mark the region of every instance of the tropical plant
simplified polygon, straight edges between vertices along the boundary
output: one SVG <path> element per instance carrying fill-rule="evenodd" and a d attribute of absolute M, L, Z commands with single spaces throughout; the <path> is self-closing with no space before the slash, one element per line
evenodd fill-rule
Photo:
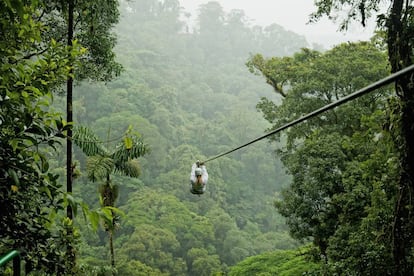
<path fill-rule="evenodd" d="M 70 65 L 66 56 L 78 57 L 81 53 L 79 45 L 75 43 L 70 49 L 64 44 L 52 39 L 44 40 L 44 24 L 36 19 L 40 7 L 38 1 L 1 1 L 0 6 L 1 17 L 0 22 L 0 54 L 1 58 L 0 73 L 0 201 L 2 212 L 0 222 L 1 251 L 20 249 L 27 265 L 27 273 L 33 270 L 50 275 L 73 273 L 72 257 L 75 253 L 73 246 L 78 236 L 76 232 L 69 236 L 67 230 L 71 225 L 71 221 L 64 219 L 59 223 L 60 213 L 64 207 L 64 197 L 60 185 L 57 180 L 58 176 L 50 172 L 48 155 L 59 146 L 64 132 L 69 128 L 64 123 L 60 115 L 51 109 L 53 91 L 68 77 Z M 40 53 L 35 50 L 41 47 L 44 50 Z"/>
<path fill-rule="evenodd" d="M 77 126 L 74 130 L 72 139 L 76 145 L 80 147 L 83 152 L 88 156 L 86 168 L 88 179 L 94 182 L 99 181 L 104 182 L 99 186 L 100 202 L 103 207 L 112 207 L 109 220 L 104 221 L 104 229 L 108 232 L 110 249 L 111 263 L 113 268 L 115 265 L 115 260 L 113 242 L 113 235 L 119 223 L 119 216 L 116 215 L 115 202 L 119 193 L 119 186 L 113 183 L 111 177 L 114 173 L 136 178 L 139 177 L 141 171 L 137 158 L 147 154 L 149 150 L 148 146 L 144 143 L 142 138 L 135 134 L 131 134 L 131 129 L 129 128 L 126 134 L 122 137 L 123 141 L 117 144 L 112 151 L 106 148 L 103 142 L 98 139 L 91 129 L 83 126 Z"/>

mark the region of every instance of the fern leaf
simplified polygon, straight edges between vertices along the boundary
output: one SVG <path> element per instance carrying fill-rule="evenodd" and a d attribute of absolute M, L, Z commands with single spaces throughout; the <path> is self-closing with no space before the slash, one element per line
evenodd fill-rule
<path fill-rule="evenodd" d="M 113 159 L 110 158 L 105 156 L 97 155 L 95 156 L 90 156 L 87 160 L 87 165 L 86 163 L 87 169 L 88 177 L 91 181 L 95 181 L 94 182 L 98 180 L 105 179 L 108 175 L 114 171 L 115 165 Z"/>
<path fill-rule="evenodd" d="M 127 145 L 130 146 L 127 148 L 124 143 L 120 144 L 111 156 L 117 163 L 122 162 L 127 162 L 128 160 L 135 159 L 149 153 L 149 149 L 148 145 L 144 144 L 142 140 L 143 139 L 138 139 L 136 138 L 132 140 L 132 144 Z"/>
<path fill-rule="evenodd" d="M 130 177 L 138 178 L 141 173 L 141 168 L 139 163 L 138 160 L 134 159 L 126 162 L 118 163 L 116 163 L 115 168 L 115 172 Z"/>
<path fill-rule="evenodd" d="M 73 133 L 72 138 L 73 142 L 88 156 L 101 155 L 103 156 L 108 154 L 106 149 L 98 138 L 93 132 L 92 130 L 84 126 L 78 126 L 73 129 Z"/>

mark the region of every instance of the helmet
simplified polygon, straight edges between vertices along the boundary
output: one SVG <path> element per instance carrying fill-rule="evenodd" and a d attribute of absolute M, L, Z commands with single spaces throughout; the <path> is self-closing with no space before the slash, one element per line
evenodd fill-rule
<path fill-rule="evenodd" d="M 201 176 L 202 174 L 202 169 L 200 168 L 196 168 L 195 171 L 195 175 L 197 176 Z"/>

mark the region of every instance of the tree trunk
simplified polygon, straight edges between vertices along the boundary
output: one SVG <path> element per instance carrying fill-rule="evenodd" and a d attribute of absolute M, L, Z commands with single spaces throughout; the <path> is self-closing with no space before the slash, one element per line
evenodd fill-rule
<path fill-rule="evenodd" d="M 398 191 L 394 214 L 393 237 L 393 253 L 395 265 L 394 275 L 412 275 L 414 267 L 411 258 L 412 249 L 414 240 L 414 178 L 414 100 L 414 90 L 409 86 L 410 78 L 406 77 L 399 81 L 400 85 L 398 88 L 400 96 L 400 118 L 399 139 L 395 139 L 395 143 L 399 150 L 400 175 L 398 181 Z"/>
<path fill-rule="evenodd" d="M 108 207 L 108 206 L 113 207 L 114 207 L 115 199 L 116 199 L 114 193 L 113 188 L 111 185 L 110 175 L 108 174 L 101 194 L 103 201 L 103 206 Z M 114 213 L 115 212 L 111 211 L 112 218 L 110 224 L 106 226 L 106 230 L 108 233 L 109 240 L 110 254 L 111 267 L 115 269 L 115 258 L 113 242 L 114 224 L 115 222 L 114 217 Z"/>
<path fill-rule="evenodd" d="M 400 165 L 400 175 L 398 183 L 398 191 L 394 217 L 393 234 L 393 251 L 395 266 L 395 271 L 394 275 L 413 275 L 413 264 L 411 258 L 413 244 L 414 224 L 414 214 L 413 210 L 414 204 L 414 143 L 413 119 L 414 117 L 414 105 L 412 99 L 408 101 L 401 100 L 402 107 L 401 114 L 401 124 Z"/>
<path fill-rule="evenodd" d="M 66 162 L 67 182 L 67 192 L 72 193 L 73 172 L 72 163 L 72 139 L 71 141 L 72 134 L 72 130 L 70 127 L 67 131 L 67 158 Z M 66 105 L 67 109 L 67 122 L 72 124 L 73 118 L 72 101 L 73 83 L 73 79 L 70 75 L 67 80 L 67 101 Z M 73 0 L 70 0 L 68 4 L 68 32 L 67 43 L 70 48 L 72 46 L 73 34 L 73 23 L 74 4 Z M 70 205 L 68 205 L 67 212 L 67 217 L 71 219 L 73 218 L 72 210 Z"/>
<path fill-rule="evenodd" d="M 397 131 L 394 136 L 395 147 L 399 150 L 399 163 L 400 175 L 398 181 L 398 191 L 394 213 L 394 221 L 392 237 L 393 241 L 394 275 L 413 275 L 413 264 L 411 256 L 414 237 L 414 161 L 414 90 L 412 80 L 412 74 L 399 79 L 396 83 L 396 91 L 399 98 L 399 107 L 394 112 L 399 114 L 399 119 Z M 392 68 L 392 72 L 398 71 L 412 64 L 411 57 L 411 34 L 408 33 L 407 23 L 404 18 L 403 10 L 404 0 L 394 0 L 392 5 L 390 17 L 387 23 L 389 60 Z"/>
<path fill-rule="evenodd" d="M 115 268 L 115 258 L 114 254 L 113 239 L 113 232 L 111 229 L 108 231 L 109 239 L 110 252 L 111 264 L 112 268 Z"/>
<path fill-rule="evenodd" d="M 72 131 L 70 127 L 67 132 L 67 158 L 66 162 L 67 182 L 67 193 L 72 193 L 73 170 L 72 163 Z M 67 44 L 70 48 L 72 46 L 74 23 L 74 0 L 68 0 L 68 23 Z M 70 75 L 67 80 L 67 122 L 70 123 L 73 121 L 72 106 L 72 98 L 73 80 Z M 76 255 L 74 246 L 72 242 L 68 242 L 67 247 L 67 259 L 68 269 L 69 275 L 75 271 L 76 264 Z M 68 204 L 67 211 L 67 217 L 72 220 L 73 218 L 73 214 L 72 207 Z M 68 233 L 69 236 L 73 236 L 73 229 L 69 228 Z"/>

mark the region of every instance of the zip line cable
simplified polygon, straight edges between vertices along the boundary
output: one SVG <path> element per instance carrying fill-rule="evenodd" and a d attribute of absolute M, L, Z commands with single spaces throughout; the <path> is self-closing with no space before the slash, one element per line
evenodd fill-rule
<path fill-rule="evenodd" d="M 254 143 L 266 138 L 279 132 L 290 127 L 302 122 L 310 118 L 318 115 L 330 109 L 332 109 L 347 102 L 373 91 L 385 85 L 389 84 L 404 75 L 410 72 L 414 71 L 414 64 L 413 64 L 382 79 L 367 86 L 336 101 L 326 105 L 297 119 L 290 122 L 270 132 L 247 143 L 225 152 L 206 160 L 201 163 L 206 163 L 231 153 Z"/>

